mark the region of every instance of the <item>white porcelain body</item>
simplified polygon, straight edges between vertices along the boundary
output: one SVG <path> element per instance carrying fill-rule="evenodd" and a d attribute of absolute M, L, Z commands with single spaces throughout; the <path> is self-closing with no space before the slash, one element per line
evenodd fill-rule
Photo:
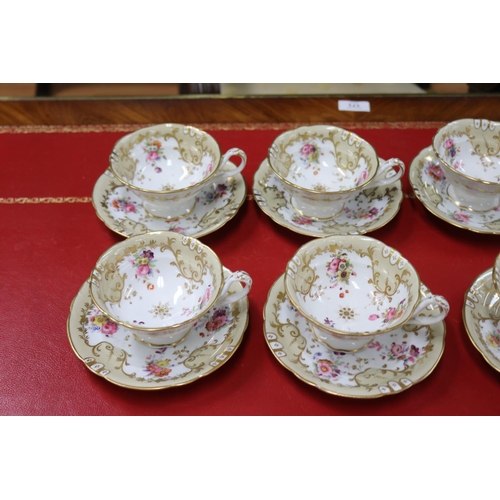
<path fill-rule="evenodd" d="M 380 162 L 375 150 L 369 143 L 353 133 L 335 126 L 317 125 L 300 127 L 282 134 L 276 138 L 269 149 L 268 158 L 271 169 L 282 182 L 291 197 L 291 203 L 296 210 L 303 215 L 311 218 L 322 219 L 330 218 L 340 213 L 346 201 L 364 189 L 390 184 L 401 178 L 405 170 L 404 164 L 398 158 Z"/>
<path fill-rule="evenodd" d="M 121 182 L 142 199 L 144 208 L 151 215 L 164 218 L 175 218 L 189 214 L 194 207 L 197 195 L 211 183 L 216 182 L 222 183 L 229 178 L 241 172 L 245 168 L 247 157 L 241 149 L 233 148 L 221 155 L 219 144 L 211 135 L 194 127 L 178 124 L 163 124 L 142 129 L 127 135 L 116 143 L 110 156 L 110 169 L 117 178 Z M 227 162 L 234 157 L 240 157 L 240 164 L 236 169 L 225 170 Z"/>
<path fill-rule="evenodd" d="M 241 299 L 250 291 L 252 281 L 249 275 L 243 271 L 234 272 L 224 279 L 222 264 L 214 252 L 197 240 L 174 232 L 160 231 L 132 237 L 113 246 L 100 257 L 91 275 L 90 291 L 93 302 L 111 320 L 132 330 L 137 339 L 155 345 L 164 345 L 180 341 L 188 334 L 198 319 L 211 308 Z M 236 280 L 246 286 L 235 294 L 228 294 L 229 288 Z"/>
<path fill-rule="evenodd" d="M 365 236 L 349 235 L 335 235 L 319 240 L 314 240 L 301 247 L 287 264 L 285 276 L 285 290 L 291 302 L 308 321 L 316 337 L 331 348 L 341 351 L 353 351 L 361 349 L 373 340 L 374 336 L 399 328 L 407 324 L 432 324 L 445 318 L 449 310 L 449 305 L 443 297 L 432 295 L 424 300 L 420 299 L 420 280 L 413 266 L 395 250 L 379 241 Z M 419 315 L 425 308 L 440 306 L 441 313 L 430 317 Z"/>
<path fill-rule="evenodd" d="M 450 182 L 449 194 L 457 205 L 475 211 L 483 211 L 490 210 L 500 205 L 500 123 L 482 119 L 463 119 L 449 123 L 440 129 L 433 138 L 433 149 L 444 167 L 446 177 Z"/>

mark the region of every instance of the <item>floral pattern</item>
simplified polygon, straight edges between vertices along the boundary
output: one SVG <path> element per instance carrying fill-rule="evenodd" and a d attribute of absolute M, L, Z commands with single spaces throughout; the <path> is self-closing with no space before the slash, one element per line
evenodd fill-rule
<path fill-rule="evenodd" d="M 426 162 L 423 167 L 425 172 L 434 180 L 438 182 L 445 180 L 445 175 L 443 170 L 441 166 L 432 162 Z"/>
<path fill-rule="evenodd" d="M 88 320 L 90 324 L 92 329 L 99 331 L 103 334 L 108 337 L 116 333 L 118 329 L 118 325 L 107 317 L 101 313 L 96 309 L 94 309 L 91 314 Z"/>
<path fill-rule="evenodd" d="M 396 307 L 390 307 L 385 310 L 387 311 L 382 312 L 380 315 L 376 314 L 371 314 L 368 319 L 374 321 L 382 317 L 384 324 L 390 324 L 394 321 L 400 318 L 404 313 L 406 309 L 407 304 L 406 303 L 406 298 L 398 303 Z"/>
<path fill-rule="evenodd" d="M 368 172 L 366 168 L 365 170 L 363 170 L 356 182 L 356 186 L 359 186 L 366 182 L 366 181 L 368 177 Z"/>
<path fill-rule="evenodd" d="M 306 169 L 307 168 L 313 167 L 314 175 L 317 175 L 320 169 L 319 166 L 319 158 L 321 153 L 317 145 L 311 142 L 306 142 L 300 150 L 300 159 L 307 165 Z"/>
<path fill-rule="evenodd" d="M 146 377 L 155 377 L 164 378 L 169 376 L 172 371 L 172 359 L 159 359 L 154 355 L 150 355 L 145 358 L 146 364 L 144 368 L 146 373 Z M 155 351 L 155 354 L 162 354 L 167 349 L 163 348 Z"/>
<path fill-rule="evenodd" d="M 154 258 L 154 254 L 152 250 L 146 249 L 141 252 L 134 255 L 131 262 L 136 270 L 135 279 L 142 279 L 142 282 L 145 283 L 151 278 L 153 274 L 156 261 Z"/>
<path fill-rule="evenodd" d="M 162 142 L 158 139 L 150 138 L 146 142 L 142 149 L 147 153 L 146 161 L 154 164 L 156 162 L 161 158 L 164 153 Z M 156 173 L 159 173 L 163 170 L 159 167 L 156 167 L 155 170 Z"/>
<path fill-rule="evenodd" d="M 210 204 L 228 194 L 228 188 L 226 184 L 216 184 L 215 188 L 204 191 L 201 196 L 196 197 L 196 202 L 199 203 L 201 202 L 204 206 Z"/>
<path fill-rule="evenodd" d="M 367 207 L 359 207 L 356 211 L 352 210 L 349 206 L 344 207 L 344 212 L 348 219 L 365 220 L 373 220 L 381 214 L 381 210 L 377 207 L 368 205 Z"/>
<path fill-rule="evenodd" d="M 375 341 L 369 344 L 368 348 L 373 349 L 379 352 L 381 351 L 381 356 L 383 360 L 387 359 L 391 361 L 402 361 L 405 366 L 411 365 L 415 364 L 418 360 L 425 352 L 425 347 L 418 348 L 413 344 L 409 344 L 404 339 L 403 341 L 393 342 L 389 345 L 381 344 L 380 341 Z"/>
<path fill-rule="evenodd" d="M 401 392 L 424 379 L 431 373 L 443 354 L 445 330 L 444 322 L 409 330 L 401 328 L 376 336 L 370 344 L 361 350 L 354 352 L 343 352 L 329 348 L 319 341 L 307 320 L 288 307 L 290 302 L 284 290 L 284 280 L 282 276 L 271 288 L 264 309 L 264 326 L 266 341 L 279 362 L 305 382 L 329 393 L 360 398 L 373 398 Z"/>
<path fill-rule="evenodd" d="M 115 210 L 120 211 L 127 213 L 137 213 L 137 201 L 133 201 L 130 197 L 121 197 L 119 198 L 115 198 L 110 201 L 111 205 Z"/>
<path fill-rule="evenodd" d="M 353 270 L 353 265 L 349 259 L 347 253 L 340 253 L 332 254 L 331 260 L 327 265 L 327 275 L 329 275 L 334 288 L 340 284 L 348 285 L 350 280 L 351 276 L 356 276 L 356 274 Z"/>
<path fill-rule="evenodd" d="M 453 140 L 454 139 L 449 138 L 444 141 L 443 146 L 445 150 L 445 156 L 450 158 L 454 158 L 459 151 L 460 153 L 460 148 L 458 148 Z"/>
<path fill-rule="evenodd" d="M 449 214 L 452 219 L 464 224 L 468 224 L 470 221 L 471 216 L 461 211 L 456 211 L 454 212 Z"/>
<path fill-rule="evenodd" d="M 313 220 L 307 217 L 301 215 L 297 213 L 293 213 L 291 221 L 295 224 L 301 226 L 311 226 L 314 222 Z"/>
<path fill-rule="evenodd" d="M 440 218 L 459 227 L 476 232 L 488 234 L 498 234 L 500 230 L 500 207 L 496 207 L 490 210 L 479 212 L 458 209 L 456 205 L 450 197 L 448 192 L 450 184 L 443 173 L 432 147 L 426 147 L 413 160 L 409 172 L 409 177 L 414 193 L 427 209 Z"/>
<path fill-rule="evenodd" d="M 495 350 L 500 351 L 500 330 L 496 329 L 487 333 L 485 336 L 485 339 L 489 347 L 490 347 Z"/>
<path fill-rule="evenodd" d="M 313 367 L 315 375 L 322 378 L 332 379 L 336 379 L 342 373 L 340 367 L 341 363 L 335 362 L 329 359 L 319 359 L 313 363 Z"/>
<path fill-rule="evenodd" d="M 92 371 L 110 382 L 125 387 L 144 390 L 153 390 L 183 385 L 196 381 L 209 374 L 230 360 L 238 348 L 247 327 L 248 317 L 247 301 L 241 301 L 235 306 L 212 308 L 198 320 L 187 337 L 178 344 L 155 348 L 137 340 L 130 329 L 108 321 L 92 302 L 89 290 L 89 285 L 86 281 L 75 298 L 68 320 L 68 334 L 72 345 L 79 358 Z M 207 335 L 199 335 L 200 332 L 209 332 L 204 326 L 211 323 L 212 331 Z"/>
<path fill-rule="evenodd" d="M 229 320 L 229 311 L 230 309 L 228 305 L 226 307 L 215 310 L 212 315 L 209 321 L 205 324 L 205 328 L 210 332 L 217 332 L 227 324 Z"/>

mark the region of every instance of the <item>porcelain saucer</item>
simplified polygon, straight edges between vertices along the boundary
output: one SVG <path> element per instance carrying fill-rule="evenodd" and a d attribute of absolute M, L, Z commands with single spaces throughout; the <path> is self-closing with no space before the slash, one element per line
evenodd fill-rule
<path fill-rule="evenodd" d="M 478 276 L 465 294 L 464 303 L 462 311 L 464 324 L 469 337 L 473 344 L 493 368 L 500 372 L 500 296 L 496 293 L 492 283 L 492 267 Z"/>
<path fill-rule="evenodd" d="M 450 185 L 446 178 L 444 170 L 432 147 L 426 147 L 412 161 L 409 171 L 409 180 L 416 196 L 430 212 L 439 218 L 455 226 L 479 233 L 492 234 L 500 234 L 500 207 L 482 212 L 474 212 L 458 206 L 448 193 Z"/>
<path fill-rule="evenodd" d="M 197 322 L 186 338 L 177 344 L 165 347 L 153 347 L 136 340 L 132 331 L 106 319 L 90 300 L 88 281 L 82 285 L 73 301 L 67 323 L 67 331 L 70 343 L 77 357 L 94 373 L 117 385 L 131 389 L 146 390 L 164 389 L 188 384 L 208 375 L 225 364 L 239 347 L 248 324 L 248 298 L 243 299 L 230 305 L 212 309 Z M 233 283 L 231 290 L 236 291 L 242 288 L 240 283 Z"/>
<path fill-rule="evenodd" d="M 242 175 L 238 174 L 223 184 L 212 184 L 197 197 L 195 206 L 192 212 L 187 216 L 170 219 L 162 218 L 150 215 L 144 208 L 141 199 L 119 181 L 108 168 L 98 179 L 93 190 L 92 201 L 98 216 L 108 228 L 121 235 L 127 237 L 160 230 L 176 231 L 185 235 L 198 238 L 213 232 L 221 227 L 227 222 L 234 217 L 246 199 L 246 186 Z M 235 169 L 234 165 L 228 161 L 227 169 Z"/>
<path fill-rule="evenodd" d="M 321 220 L 315 220 L 302 215 L 294 209 L 290 202 L 290 196 L 277 176 L 272 171 L 266 158 L 261 164 L 254 177 L 253 188 L 253 193 L 258 206 L 275 222 L 297 233 L 315 237 L 323 237 L 336 234 L 364 234 L 377 229 L 385 225 L 393 219 L 399 211 L 403 197 L 401 180 L 388 186 L 368 189 L 351 198 L 345 205 L 341 213 L 331 219 Z"/>
<path fill-rule="evenodd" d="M 364 350 L 353 353 L 343 353 L 332 350 L 317 340 L 307 322 L 292 305 L 285 293 L 283 274 L 271 287 L 264 309 L 264 334 L 269 347 L 279 362 L 304 382 L 330 394 L 354 398 L 375 398 L 399 393 L 422 381 L 433 371 L 440 359 L 444 350 L 446 329 L 444 321 L 430 326 L 407 326 L 378 336 Z M 422 296 L 430 293 L 426 287 L 422 287 Z"/>

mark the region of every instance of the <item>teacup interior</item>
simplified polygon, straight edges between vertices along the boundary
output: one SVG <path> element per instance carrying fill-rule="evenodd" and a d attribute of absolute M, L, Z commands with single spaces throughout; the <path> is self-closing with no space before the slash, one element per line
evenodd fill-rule
<path fill-rule="evenodd" d="M 170 327 L 181 324 L 197 317 L 213 305 L 217 298 L 221 285 L 222 274 L 220 266 L 206 259 L 206 255 L 199 251 L 199 245 L 192 248 L 153 242 L 147 245 L 133 246 L 122 252 L 111 256 L 104 264 L 96 267 L 93 279 L 99 283 L 93 287 L 97 292 L 100 304 L 112 318 L 133 327 L 146 328 Z"/>
<path fill-rule="evenodd" d="M 161 192 L 168 192 L 186 188 L 204 181 L 217 168 L 220 157 L 218 145 L 213 138 L 207 134 L 191 127 L 164 125 L 149 128 L 127 136 L 116 146 L 112 158 L 112 166 L 117 174 L 135 187 L 145 190 Z"/>
<path fill-rule="evenodd" d="M 375 175 L 378 164 L 376 153 L 370 145 L 354 134 L 340 128 L 319 126 L 320 127 L 304 127 L 282 134 L 272 145 L 269 154 L 269 160 L 272 167 L 282 178 L 299 187 L 318 192 L 339 192 L 354 189 L 366 183 Z"/>
<path fill-rule="evenodd" d="M 500 183 L 500 124 L 486 120 L 464 119 L 448 124 L 438 131 L 434 139 L 434 148 L 439 157 L 454 170 L 467 176 L 482 181 Z"/>
<path fill-rule="evenodd" d="M 285 280 L 287 293 L 300 312 L 330 331 L 368 334 L 392 329 L 405 322 L 411 314 L 418 296 L 419 282 L 415 272 L 405 259 L 388 247 L 384 247 L 381 253 L 334 245 L 323 249 L 317 248 L 312 255 L 296 255 L 288 265 Z"/>

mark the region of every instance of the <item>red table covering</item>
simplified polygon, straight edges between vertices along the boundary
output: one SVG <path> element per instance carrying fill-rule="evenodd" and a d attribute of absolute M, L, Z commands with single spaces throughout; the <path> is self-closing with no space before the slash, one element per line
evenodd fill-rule
<path fill-rule="evenodd" d="M 403 179 L 404 200 L 397 216 L 388 225 L 369 234 L 400 251 L 415 266 L 423 282 L 435 293 L 445 296 L 452 307 L 446 321 L 446 346 L 440 362 L 427 379 L 396 395 L 366 400 L 332 396 L 306 384 L 280 365 L 266 344 L 263 332 L 263 308 L 270 287 L 285 269 L 285 265 L 299 247 L 311 239 L 280 226 L 262 212 L 251 195 L 253 177 L 275 136 L 297 124 L 239 126 L 198 124 L 217 139 L 223 151 L 238 146 L 249 155 L 244 175 L 249 196 L 237 215 L 224 227 L 200 239 L 216 251 L 227 268 L 246 270 L 255 280 L 250 295 L 249 325 L 239 349 L 227 363 L 213 373 L 186 386 L 157 391 L 136 391 L 116 386 L 90 372 L 74 354 L 67 337 L 66 322 L 72 300 L 104 250 L 123 239 L 99 221 L 90 199 L 95 182 L 108 166 L 108 156 L 116 140 L 139 126 L 0 127 L 0 260 L 2 264 L 0 287 L 0 413 L 4 415 L 495 415 L 499 413 L 500 374 L 488 364 L 470 342 L 462 320 L 463 296 L 478 274 L 491 267 L 500 249 L 500 236 L 479 234 L 452 226 L 431 214 L 414 196 L 406 173 Z M 431 140 L 440 123 L 335 124 L 356 132 L 371 143 L 382 158 L 398 157 L 406 163 L 407 173 L 412 160 Z"/>

